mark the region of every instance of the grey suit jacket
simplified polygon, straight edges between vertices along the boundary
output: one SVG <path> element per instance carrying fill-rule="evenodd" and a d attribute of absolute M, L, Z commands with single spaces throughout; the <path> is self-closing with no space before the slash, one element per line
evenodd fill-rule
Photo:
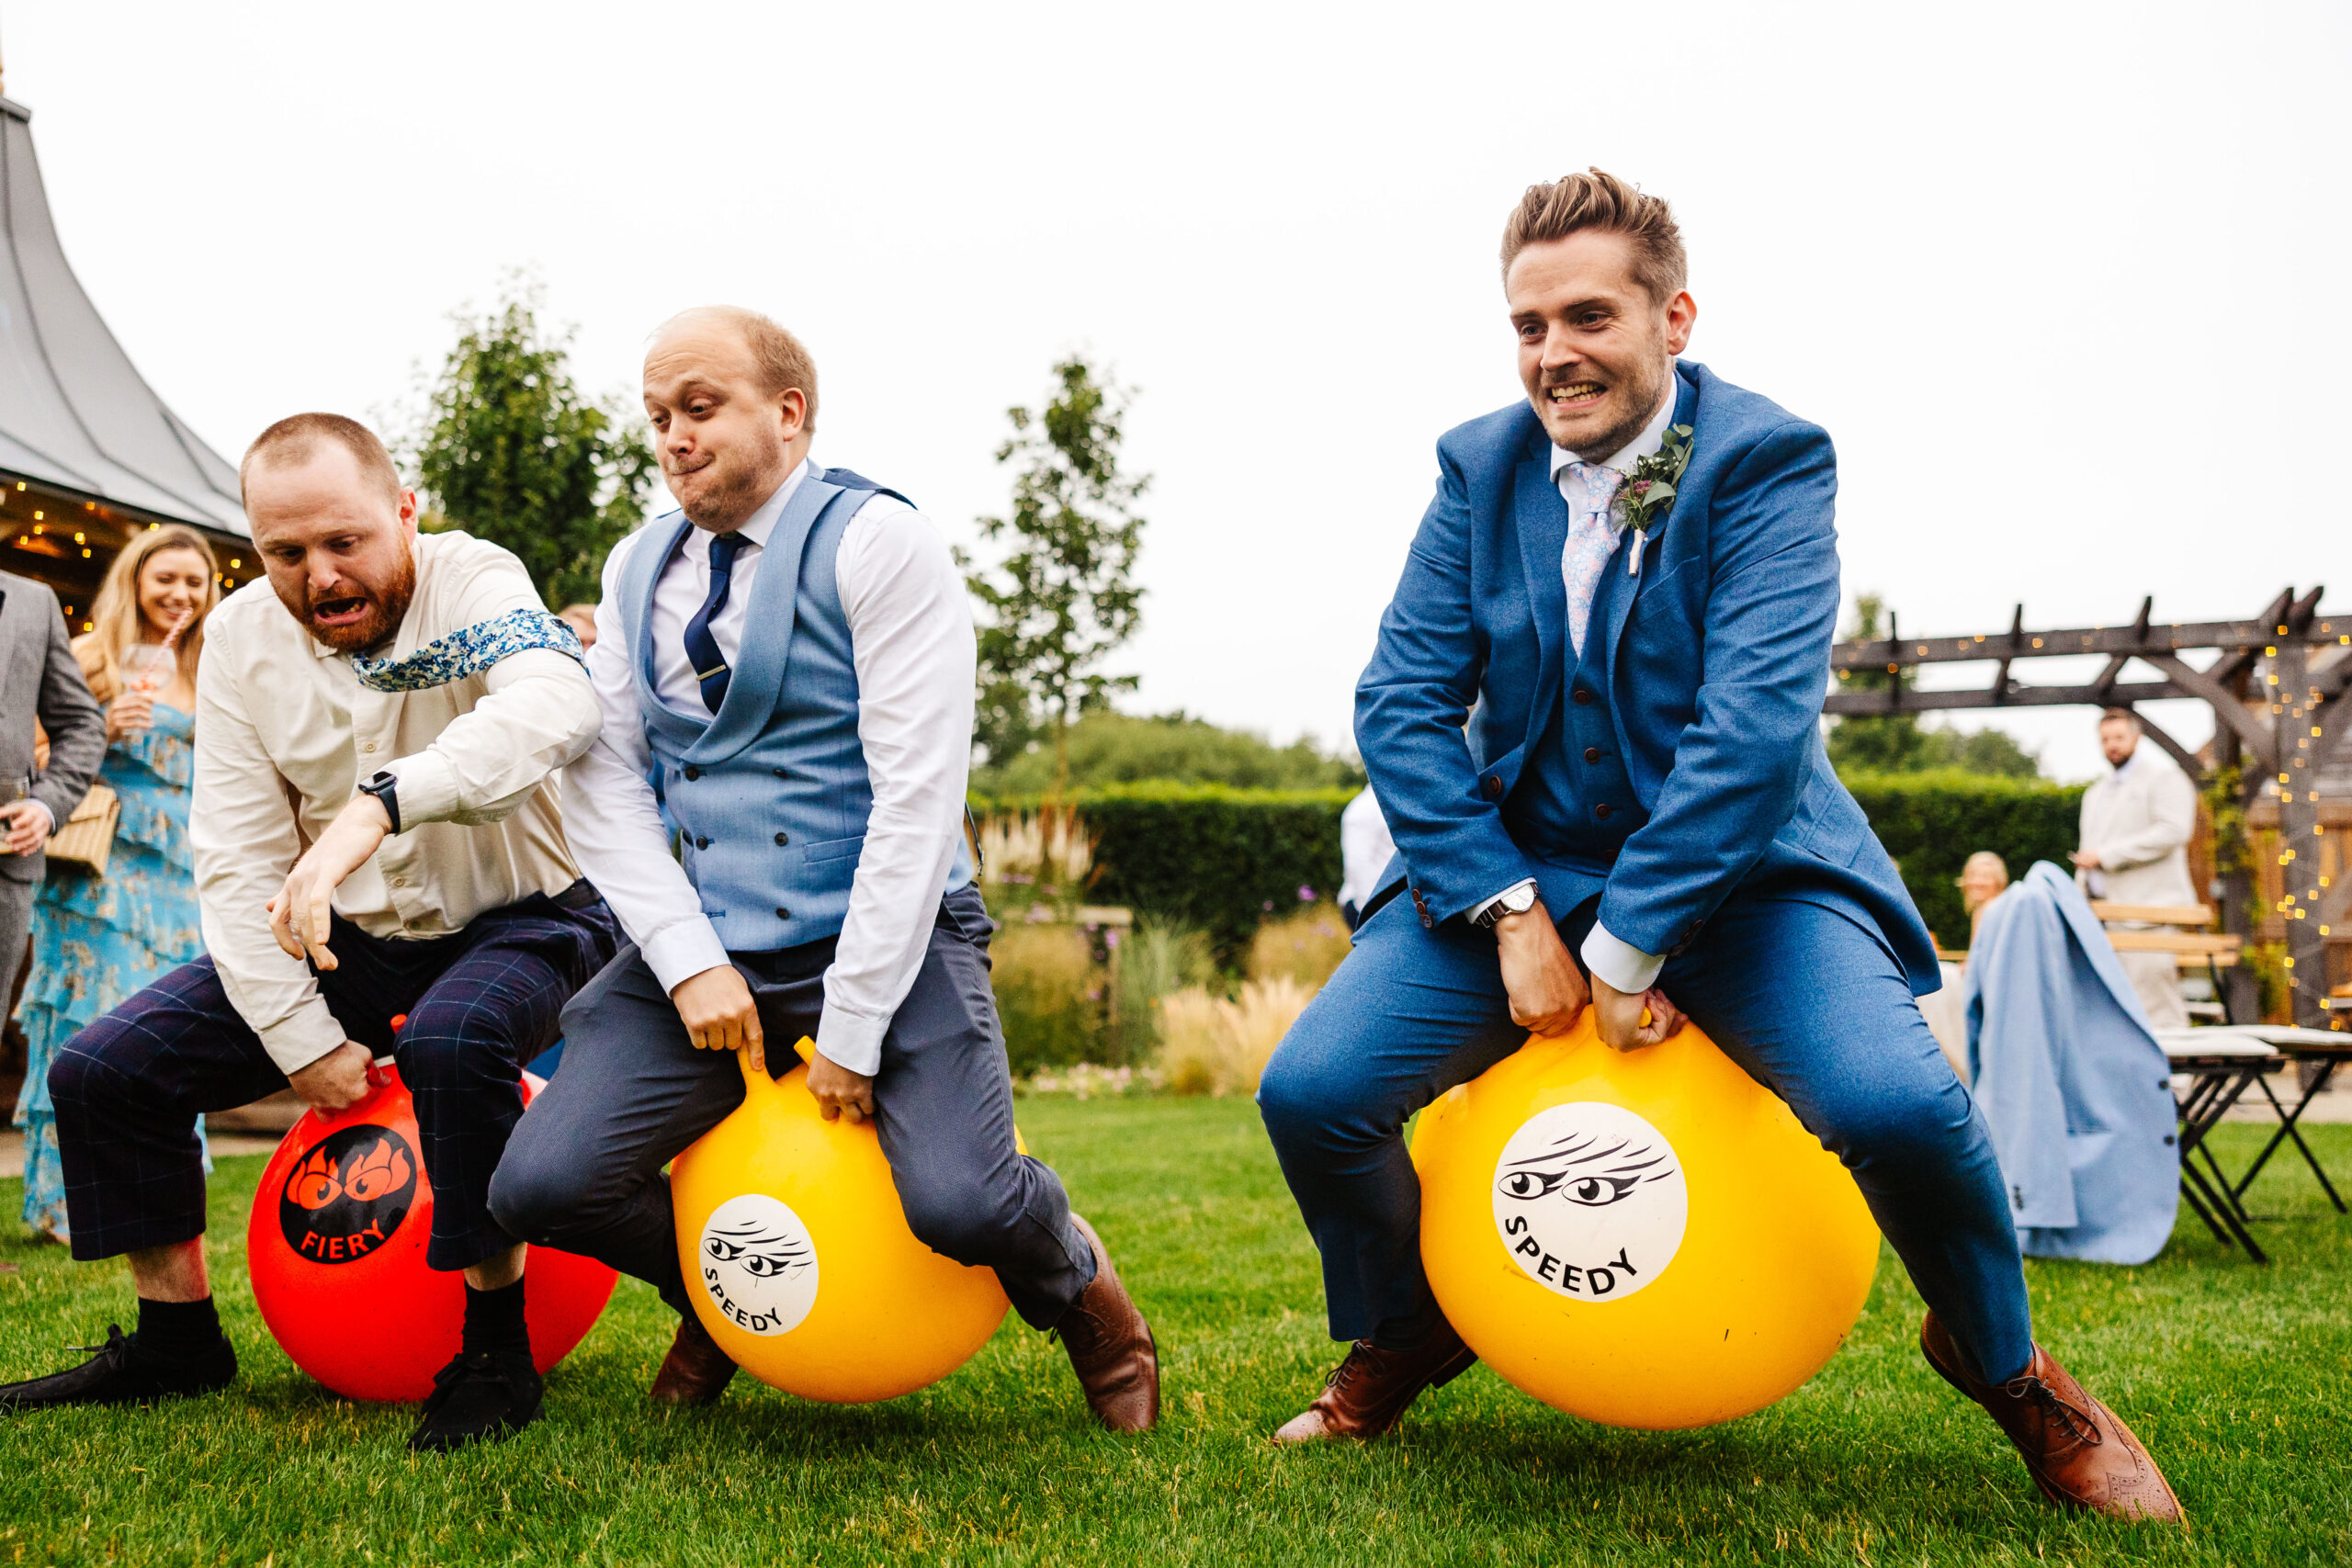
<path fill-rule="evenodd" d="M 57 826 L 62 826 L 88 792 L 107 749 L 105 719 L 70 648 L 66 626 L 53 592 L 41 582 L 0 571 L 0 799 L 14 794 L 5 786 L 25 783 L 32 775 L 36 717 L 48 733 L 51 745 L 48 766 L 31 784 L 30 795 L 48 807 Z M 15 856 L 0 851 L 0 878 L 34 882 L 45 876 L 46 855 Z"/>

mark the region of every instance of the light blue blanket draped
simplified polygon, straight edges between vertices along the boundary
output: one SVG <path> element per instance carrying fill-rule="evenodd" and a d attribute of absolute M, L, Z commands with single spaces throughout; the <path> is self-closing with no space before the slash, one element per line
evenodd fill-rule
<path fill-rule="evenodd" d="M 2161 1251 L 2173 1229 L 2179 1188 L 2175 1111 L 2167 1060 L 2105 933 L 2071 876 L 2043 861 L 1985 909 L 1971 950 L 1963 984 L 1973 1089 L 1991 1130 L 2023 1251 L 2031 1255 L 2125 1264 L 2143 1263 Z"/>

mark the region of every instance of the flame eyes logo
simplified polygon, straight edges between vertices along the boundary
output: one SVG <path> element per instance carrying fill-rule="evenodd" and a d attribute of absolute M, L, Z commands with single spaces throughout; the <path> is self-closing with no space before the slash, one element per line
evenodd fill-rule
<path fill-rule="evenodd" d="M 713 1308 L 732 1325 L 755 1336 L 788 1334 L 804 1321 L 814 1306 L 820 1281 L 820 1257 L 808 1227 L 787 1205 L 765 1194 L 741 1194 L 718 1205 L 706 1221 L 698 1241 L 699 1280 Z"/>
<path fill-rule="evenodd" d="M 324 1145 L 314 1150 L 288 1179 L 285 1191 L 286 1199 L 307 1211 L 320 1211 L 346 1194 L 356 1202 L 371 1202 L 407 1185 L 413 1173 L 407 1153 L 388 1137 L 359 1156 L 345 1174 L 343 1165 L 329 1156 Z"/>
<path fill-rule="evenodd" d="M 1688 1189 L 1679 1158 L 1664 1134 L 1637 1114 L 1613 1104 L 1585 1101 L 1563 1103 L 1534 1113 L 1508 1141 L 1495 1165 L 1492 1209 L 1498 1237 L 1522 1272 L 1556 1294 L 1591 1300 L 1620 1300 L 1641 1290 L 1668 1266 L 1679 1247 L 1687 1218 Z"/>
<path fill-rule="evenodd" d="M 814 1249 L 800 1238 L 779 1235 L 752 1234 L 739 1242 L 722 1235 L 708 1235 L 704 1241 L 707 1256 L 718 1262 L 732 1263 L 755 1278 L 779 1277 L 814 1265 Z"/>
<path fill-rule="evenodd" d="M 417 1189 L 418 1166 L 413 1151 L 399 1133 L 380 1125 L 360 1124 L 338 1129 L 304 1154 L 282 1186 L 279 1216 L 285 1239 L 299 1256 L 321 1263 L 340 1264 L 366 1256 L 390 1239 L 409 1213 Z"/>

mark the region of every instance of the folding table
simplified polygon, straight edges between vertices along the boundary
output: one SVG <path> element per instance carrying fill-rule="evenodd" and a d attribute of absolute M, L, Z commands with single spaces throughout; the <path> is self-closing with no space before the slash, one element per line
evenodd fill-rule
<path fill-rule="evenodd" d="M 2205 1144 L 2206 1135 L 2247 1089 L 2282 1067 L 2286 1059 L 2274 1046 L 2234 1027 L 2157 1030 L 2155 1033 L 2167 1056 L 2175 1080 L 2187 1078 L 2186 1089 L 2176 1089 L 2182 1195 L 2220 1242 L 2240 1244 L 2254 1261 L 2267 1264 L 2268 1258 L 2246 1227 L 2247 1217 L 2233 1185 Z"/>
<path fill-rule="evenodd" d="M 2291 1140 L 2315 1176 L 2321 1187 L 2339 1213 L 2350 1212 L 2296 1125 L 2315 1097 L 2325 1091 L 2339 1064 L 2352 1057 L 2352 1033 L 2289 1026 L 2247 1025 L 2233 1031 L 2271 1045 L 2287 1062 L 2314 1064 L 2318 1069 L 2290 1109 L 2281 1101 L 2266 1077 L 2256 1081 L 2281 1122 L 2278 1130 L 2231 1190 L 2233 1197 L 2240 1199 L 2282 1142 Z"/>

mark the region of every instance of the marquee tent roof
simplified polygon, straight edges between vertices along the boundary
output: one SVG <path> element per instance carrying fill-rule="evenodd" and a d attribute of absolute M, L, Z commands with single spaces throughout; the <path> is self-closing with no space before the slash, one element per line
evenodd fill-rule
<path fill-rule="evenodd" d="M 168 409 L 139 374 L 75 277 L 64 255 L 51 214 L 29 128 L 30 109 L 0 96 L 0 471 L 118 506 L 156 520 L 183 522 L 249 538 L 235 470 Z"/>

